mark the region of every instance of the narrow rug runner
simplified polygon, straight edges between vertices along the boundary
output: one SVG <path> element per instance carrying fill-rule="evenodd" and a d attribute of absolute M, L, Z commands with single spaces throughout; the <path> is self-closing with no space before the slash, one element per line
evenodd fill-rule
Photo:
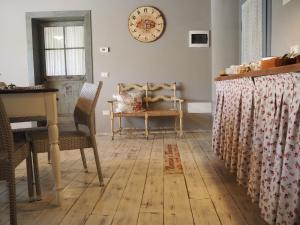
<path fill-rule="evenodd" d="M 165 145 L 164 154 L 164 172 L 167 174 L 179 174 L 183 173 L 183 170 L 180 155 L 177 144 L 167 144 Z"/>

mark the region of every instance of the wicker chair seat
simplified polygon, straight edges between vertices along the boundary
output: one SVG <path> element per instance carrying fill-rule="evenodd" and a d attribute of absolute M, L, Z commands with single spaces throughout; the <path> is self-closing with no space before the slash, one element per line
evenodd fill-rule
<path fill-rule="evenodd" d="M 59 138 L 59 142 L 60 150 L 70 150 L 86 148 L 91 148 L 92 146 L 92 142 L 90 136 L 86 133 L 82 131 L 60 131 Z M 30 133 L 30 139 L 32 144 L 33 150 L 35 153 L 39 153 L 48 152 L 49 150 L 48 133 L 47 131 L 44 131 L 40 132 L 34 132 Z"/>

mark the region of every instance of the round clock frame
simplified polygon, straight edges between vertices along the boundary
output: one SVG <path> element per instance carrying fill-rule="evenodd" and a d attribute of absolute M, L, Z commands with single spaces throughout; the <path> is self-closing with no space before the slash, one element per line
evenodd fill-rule
<path fill-rule="evenodd" d="M 152 42 L 157 40 L 161 37 L 164 32 L 165 28 L 165 20 L 164 16 L 160 10 L 155 7 L 151 6 L 142 6 L 137 8 L 129 15 L 128 20 L 128 28 L 130 33 L 133 38 L 141 42 L 146 43 Z"/>

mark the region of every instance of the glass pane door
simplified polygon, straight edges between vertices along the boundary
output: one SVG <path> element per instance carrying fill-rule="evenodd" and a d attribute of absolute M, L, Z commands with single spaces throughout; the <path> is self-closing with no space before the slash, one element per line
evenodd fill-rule
<path fill-rule="evenodd" d="M 45 70 L 46 76 L 67 76 L 86 75 L 85 59 L 84 32 L 84 26 L 67 26 L 54 26 L 44 27 L 44 41 L 45 63 Z"/>

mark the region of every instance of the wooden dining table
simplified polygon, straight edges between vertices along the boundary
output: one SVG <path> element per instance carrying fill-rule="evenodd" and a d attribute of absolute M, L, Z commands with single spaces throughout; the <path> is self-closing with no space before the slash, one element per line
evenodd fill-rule
<path fill-rule="evenodd" d="M 61 173 L 60 156 L 60 149 L 58 144 L 59 138 L 58 126 L 57 109 L 57 99 L 56 95 L 58 91 L 57 89 L 48 88 L 44 88 L 26 87 L 21 88 L 15 87 L 17 88 L 4 89 L 0 89 L 0 95 L 4 104 L 7 114 L 11 122 L 17 122 L 34 121 L 40 118 L 45 118 L 47 121 L 48 132 L 53 175 L 54 175 L 56 196 L 56 202 L 59 206 L 61 204 L 62 194 Z"/>

